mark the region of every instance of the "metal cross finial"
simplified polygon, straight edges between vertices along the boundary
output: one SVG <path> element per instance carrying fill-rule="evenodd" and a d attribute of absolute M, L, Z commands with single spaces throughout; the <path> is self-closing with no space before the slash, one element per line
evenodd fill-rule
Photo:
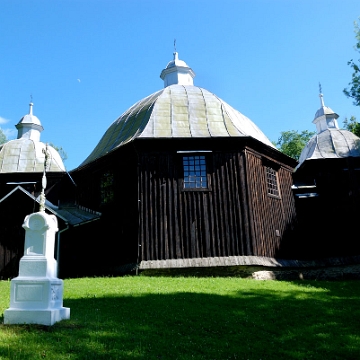
<path fill-rule="evenodd" d="M 323 107 L 325 106 L 324 103 L 322 91 L 322 87 L 320 81 L 319 84 L 319 94 L 321 106 Z"/>
<path fill-rule="evenodd" d="M 174 39 L 174 52 L 176 52 L 176 39 Z"/>
<path fill-rule="evenodd" d="M 44 212 L 45 210 L 45 199 L 46 201 L 45 194 L 45 189 L 47 185 L 46 172 L 47 162 L 49 157 L 48 146 L 46 143 L 46 147 L 41 151 L 45 154 L 44 167 L 42 181 L 42 188 L 40 196 L 40 205 L 39 210 L 40 212 Z"/>

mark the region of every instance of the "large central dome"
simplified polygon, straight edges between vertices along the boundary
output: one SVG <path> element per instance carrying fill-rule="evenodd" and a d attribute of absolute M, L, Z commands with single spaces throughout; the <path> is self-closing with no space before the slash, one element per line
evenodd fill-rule
<path fill-rule="evenodd" d="M 182 75 L 188 76 L 182 84 L 182 77 L 176 77 L 175 83 L 171 84 L 174 78 L 174 68 L 177 72 L 176 63 L 171 67 L 172 73 L 163 75 L 166 69 L 161 73 L 166 87 L 159 91 L 139 101 L 120 116 L 117 120 L 113 122 L 91 154 L 81 165 L 82 166 L 96 159 L 137 138 L 198 138 L 221 137 L 252 137 L 269 146 L 274 147 L 270 141 L 252 121 L 212 93 L 202 88 L 191 85 L 194 74 L 190 68 L 185 63 L 179 69 Z M 170 82 L 167 76 L 171 76 Z M 187 69 L 189 74 L 185 73 Z"/>

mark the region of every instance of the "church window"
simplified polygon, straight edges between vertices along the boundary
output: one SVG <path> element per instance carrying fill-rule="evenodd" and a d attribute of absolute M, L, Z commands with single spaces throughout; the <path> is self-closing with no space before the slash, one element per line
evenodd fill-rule
<path fill-rule="evenodd" d="M 114 199 L 114 177 L 113 173 L 109 172 L 105 172 L 101 177 L 100 182 L 100 188 L 101 204 L 103 205 L 112 202 Z"/>
<path fill-rule="evenodd" d="M 280 195 L 277 178 L 277 173 L 272 167 L 266 166 L 266 173 L 267 183 L 268 195 L 274 196 L 276 197 L 280 197 Z"/>
<path fill-rule="evenodd" d="M 183 157 L 183 183 L 184 189 L 207 189 L 208 187 L 207 173 L 206 164 L 206 159 L 205 155 L 187 155 Z"/>

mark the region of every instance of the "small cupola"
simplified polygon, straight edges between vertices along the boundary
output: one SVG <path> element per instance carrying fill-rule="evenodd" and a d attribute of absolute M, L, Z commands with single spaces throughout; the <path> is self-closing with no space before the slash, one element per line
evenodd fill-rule
<path fill-rule="evenodd" d="M 23 117 L 15 127 L 17 128 L 18 132 L 18 134 L 17 139 L 24 138 L 29 139 L 35 141 L 40 141 L 40 133 L 44 130 L 39 119 L 34 115 L 33 114 L 33 104 L 32 102 L 28 105 L 30 106 L 29 113 Z"/>
<path fill-rule="evenodd" d="M 319 94 L 321 107 L 320 108 L 316 113 L 313 122 L 316 126 L 318 134 L 325 130 L 330 129 L 339 129 L 338 123 L 337 120 L 339 116 L 339 115 L 335 113 L 332 109 L 324 105 L 323 94 L 321 93 Z"/>
<path fill-rule="evenodd" d="M 176 84 L 181 85 L 193 85 L 193 79 L 195 76 L 195 74 L 191 68 L 183 61 L 178 59 L 178 54 L 176 51 L 172 54 L 174 55 L 174 60 L 170 61 L 164 70 L 161 71 L 160 77 L 164 82 L 164 87 Z"/>

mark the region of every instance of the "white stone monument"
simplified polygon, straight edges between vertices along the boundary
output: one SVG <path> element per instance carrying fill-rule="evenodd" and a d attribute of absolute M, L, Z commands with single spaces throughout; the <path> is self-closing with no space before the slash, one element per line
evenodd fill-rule
<path fill-rule="evenodd" d="M 63 307 L 63 281 L 57 277 L 57 262 L 54 257 L 55 235 L 58 230 L 57 218 L 53 215 L 49 215 L 45 213 L 45 198 L 44 191 L 46 184 L 45 170 L 44 168 L 43 185 L 40 203 L 40 211 L 36 213 L 26 216 L 23 226 L 26 232 L 25 237 L 25 245 L 24 256 L 20 259 L 19 276 L 11 280 L 10 308 L 4 311 L 4 324 L 35 324 L 52 325 L 56 322 L 70 318 L 70 308 Z M 47 156 L 45 151 L 45 169 Z"/>

